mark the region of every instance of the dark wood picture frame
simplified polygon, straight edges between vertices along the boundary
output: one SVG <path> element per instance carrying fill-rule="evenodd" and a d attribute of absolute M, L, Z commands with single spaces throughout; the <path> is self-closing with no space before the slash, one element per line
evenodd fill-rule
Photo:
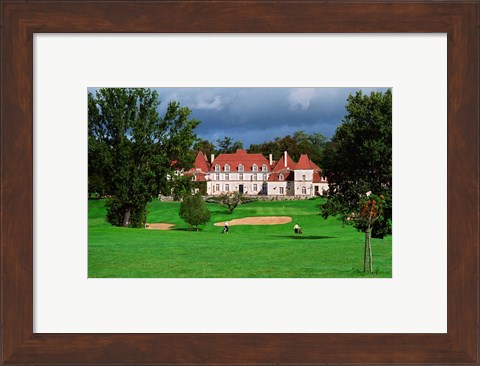
<path fill-rule="evenodd" d="M 23 1 L 3 0 L 2 4 L 1 65 L 1 297 L 2 365 L 51 364 L 284 364 L 479 364 L 479 73 L 479 1 L 352 1 L 346 2 L 306 1 L 204 1 Z M 33 333 L 33 66 L 33 33 L 64 33 L 95 32 L 149 33 L 160 32 L 227 32 L 336 33 L 439 32 L 448 34 L 448 319 L 448 333 L 444 334 L 41 334 Z"/>

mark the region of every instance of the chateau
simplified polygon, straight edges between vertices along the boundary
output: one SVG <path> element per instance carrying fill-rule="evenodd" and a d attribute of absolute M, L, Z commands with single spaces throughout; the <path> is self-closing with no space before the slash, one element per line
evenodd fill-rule
<path fill-rule="evenodd" d="M 226 192 L 238 192 L 245 195 L 286 196 L 304 198 L 321 195 L 323 191 L 328 189 L 328 182 L 322 175 L 322 171 L 316 164 L 312 162 L 306 154 L 302 154 L 298 162 L 294 162 L 286 151 L 278 162 L 272 160 L 271 153 L 268 160 L 261 154 L 250 154 L 243 150 L 238 150 L 233 154 L 221 154 L 216 157 L 212 154 L 209 161 L 203 152 L 199 152 L 196 157 L 194 167 L 184 174 L 191 175 L 194 181 L 205 181 L 207 185 L 207 195 L 219 195 Z"/>

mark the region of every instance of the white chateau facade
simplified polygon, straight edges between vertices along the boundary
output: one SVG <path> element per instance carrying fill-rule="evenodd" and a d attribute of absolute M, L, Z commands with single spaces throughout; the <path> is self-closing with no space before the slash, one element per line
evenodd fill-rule
<path fill-rule="evenodd" d="M 215 196 L 228 192 L 238 192 L 245 195 L 286 196 L 305 198 L 321 195 L 323 191 L 328 189 L 328 183 L 320 168 L 310 160 L 306 154 L 302 154 L 298 162 L 294 162 L 286 151 L 278 162 L 272 161 L 272 155 L 267 159 L 261 154 L 250 154 L 243 150 L 238 150 L 233 154 L 221 154 L 217 157 L 211 155 L 210 160 L 200 151 L 196 157 L 194 167 L 185 173 L 192 176 L 193 181 L 205 181 L 207 185 L 207 195 Z"/>

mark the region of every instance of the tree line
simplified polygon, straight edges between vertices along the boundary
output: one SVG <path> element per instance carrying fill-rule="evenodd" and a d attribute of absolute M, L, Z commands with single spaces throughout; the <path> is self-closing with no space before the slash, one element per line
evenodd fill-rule
<path fill-rule="evenodd" d="M 311 160 L 317 164 L 321 162 L 323 151 L 328 143 L 328 138 L 320 133 L 315 133 L 309 134 L 303 131 L 296 131 L 291 135 L 287 135 L 283 137 L 276 137 L 272 140 L 257 144 L 252 144 L 246 149 L 248 153 L 262 153 L 267 159 L 271 153 L 276 162 L 283 156 L 284 151 L 288 151 L 289 155 L 295 160 L 299 159 L 301 154 L 308 154 Z M 197 152 L 200 151 L 205 153 L 208 159 L 213 154 L 217 156 L 222 153 L 234 153 L 239 149 L 244 149 L 244 142 L 236 140 L 228 136 L 226 136 L 213 142 L 199 138 L 193 146 L 193 150 Z"/>

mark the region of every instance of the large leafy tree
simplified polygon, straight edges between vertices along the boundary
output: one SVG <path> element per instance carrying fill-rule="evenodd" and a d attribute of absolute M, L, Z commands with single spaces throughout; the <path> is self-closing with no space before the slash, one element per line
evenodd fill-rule
<path fill-rule="evenodd" d="M 115 226 L 143 227 L 146 220 L 146 207 L 148 202 L 158 195 L 160 191 L 167 183 L 167 176 L 172 176 L 175 170 L 184 167 L 189 168 L 194 160 L 190 149 L 196 137 L 193 130 L 200 122 L 189 118 L 191 111 L 175 102 L 169 102 L 164 118 L 158 115 L 159 100 L 157 92 L 150 89 L 128 88 L 105 88 L 88 94 L 88 107 L 89 177 L 90 189 L 99 189 L 92 184 L 100 180 L 104 194 L 111 196 L 107 204 L 107 220 Z"/>
<path fill-rule="evenodd" d="M 346 108 L 347 114 L 324 151 L 321 165 L 324 175 L 328 177 L 329 187 L 325 203 L 321 207 L 321 213 L 325 218 L 331 215 L 339 215 L 345 222 L 354 224 L 357 229 L 363 231 L 372 230 L 372 237 L 381 237 L 391 233 L 392 203 L 392 94 L 390 90 L 384 92 L 373 92 L 366 96 L 360 91 L 348 97 Z M 364 220 L 356 220 L 363 207 L 361 200 L 367 193 L 385 197 L 382 206 L 382 215 L 373 222 L 368 223 Z"/>

